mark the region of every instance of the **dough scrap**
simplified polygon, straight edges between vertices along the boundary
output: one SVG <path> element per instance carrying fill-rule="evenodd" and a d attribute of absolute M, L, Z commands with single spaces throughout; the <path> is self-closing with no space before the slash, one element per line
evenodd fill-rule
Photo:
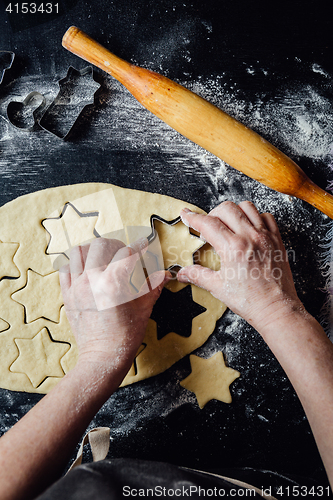
<path fill-rule="evenodd" d="M 219 351 L 211 357 L 207 359 L 194 355 L 189 356 L 192 370 L 191 374 L 179 384 L 195 394 L 200 408 L 202 409 L 210 400 L 215 399 L 227 403 L 231 403 L 232 399 L 229 388 L 231 383 L 240 376 L 239 372 L 225 365 L 223 353 Z"/>
<path fill-rule="evenodd" d="M 0 325 L 7 329 L 0 331 L 0 386 L 7 389 L 31 392 L 46 393 L 75 365 L 77 358 L 77 346 L 60 299 L 60 288 L 55 270 L 62 264 L 68 262 L 66 254 L 70 246 L 67 239 L 70 234 L 70 244 L 84 243 L 99 235 L 119 239 L 126 244 L 132 243 L 138 232 L 146 231 L 151 234 L 154 215 L 167 223 L 161 223 L 162 229 L 155 227 L 163 242 L 163 249 L 175 247 L 175 254 L 180 255 L 190 244 L 190 253 L 204 243 L 197 237 L 189 234 L 189 229 L 181 223 L 175 224 L 169 232 L 167 226 L 177 219 L 185 203 L 167 196 L 122 188 L 110 184 L 88 183 L 49 189 L 23 196 L 0 208 L 1 228 L 0 239 L 15 246 L 16 279 L 9 279 L 5 276 L 0 281 L 0 316 L 3 320 Z M 156 322 L 150 318 L 145 338 L 134 362 L 122 385 L 130 384 L 161 373 L 183 357 L 202 345 L 214 331 L 216 323 L 227 307 L 207 292 L 192 285 L 181 284 L 174 280 L 166 286 L 174 292 L 191 285 L 193 300 L 207 310 L 192 319 L 192 334 L 186 338 L 171 332 L 158 341 Z M 196 252 L 196 262 L 218 270 L 219 259 L 209 246 L 205 245 Z M 39 341 L 39 348 L 28 350 L 27 345 L 33 345 L 39 338 L 46 339 L 46 350 L 56 347 L 57 353 L 50 372 L 45 367 L 45 356 L 41 347 L 44 343 Z M 30 362 L 25 354 L 29 351 L 34 359 L 31 363 L 42 367 L 40 377 L 31 376 Z M 203 213 L 202 209 L 186 203 L 190 209 Z M 145 266 L 155 265 L 153 257 Z M 53 286 L 48 287 L 48 280 L 54 280 Z M 65 344 L 67 351 L 58 350 Z M 183 238 L 188 242 L 184 248 Z M 75 228 L 80 228 L 78 237 Z"/>
<path fill-rule="evenodd" d="M 19 246 L 19 243 L 8 243 L 0 241 L 0 280 L 5 277 L 18 278 L 20 274 L 18 269 L 13 260 Z"/>
<path fill-rule="evenodd" d="M 9 330 L 10 325 L 4 320 L 0 318 L 0 333 L 7 330 L 8 328 Z"/>

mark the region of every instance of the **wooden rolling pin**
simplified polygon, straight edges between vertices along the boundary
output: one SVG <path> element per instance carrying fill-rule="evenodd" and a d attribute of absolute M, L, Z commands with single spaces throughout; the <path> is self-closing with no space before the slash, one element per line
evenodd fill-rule
<path fill-rule="evenodd" d="M 333 196 L 329 194 L 312 182 L 296 163 L 259 135 L 193 92 L 157 73 L 131 64 L 114 55 L 79 29 L 73 26 L 68 29 L 61 42 L 66 49 L 100 68 L 121 82 L 143 106 L 180 133 L 218 157 L 237 170 L 277 191 L 303 199 L 333 219 Z"/>

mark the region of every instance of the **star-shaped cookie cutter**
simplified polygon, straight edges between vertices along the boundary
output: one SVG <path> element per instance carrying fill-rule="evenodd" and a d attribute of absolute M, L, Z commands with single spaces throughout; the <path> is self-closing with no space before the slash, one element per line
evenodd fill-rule
<path fill-rule="evenodd" d="M 172 220 L 168 221 L 157 215 L 153 214 L 150 219 L 151 229 L 152 227 L 152 233 L 150 237 L 148 237 L 148 241 L 152 241 L 155 237 L 157 233 L 157 231 L 155 227 L 154 222 L 155 221 L 161 222 L 167 226 L 174 226 L 183 221 L 180 216 Z M 194 238 L 198 240 L 198 245 L 194 247 L 193 252 L 190 252 L 192 256 L 206 243 L 198 237 L 191 233 L 188 228 L 184 224 L 184 229 L 186 228 L 188 232 L 186 237 Z M 179 268 L 185 265 L 188 265 L 189 263 L 184 264 L 183 259 L 180 260 L 171 264 L 165 267 L 172 273 L 170 274 L 176 275 Z M 182 250 L 183 251 L 188 250 L 186 244 Z"/>
<path fill-rule="evenodd" d="M 149 241 L 153 240 L 156 236 L 156 230 L 154 227 L 154 220 L 164 223 L 170 226 L 176 225 L 177 223 L 181 221 L 181 217 L 179 216 L 174 219 L 170 221 L 164 219 L 158 215 L 154 214 L 153 214 L 150 219 L 150 224 L 152 229 L 152 233 L 151 234 L 148 238 L 148 242 Z"/>

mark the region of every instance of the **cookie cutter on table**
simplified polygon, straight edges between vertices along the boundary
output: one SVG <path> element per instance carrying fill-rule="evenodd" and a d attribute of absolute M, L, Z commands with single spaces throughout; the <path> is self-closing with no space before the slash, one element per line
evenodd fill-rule
<path fill-rule="evenodd" d="M 11 68 L 15 57 L 15 53 L 10 51 L 0 51 L 0 84 L 2 83 L 5 73 L 5 72 Z"/>
<path fill-rule="evenodd" d="M 38 127 L 38 123 L 46 106 L 46 99 L 42 94 L 36 91 L 32 91 L 23 101 L 11 101 L 7 107 L 7 116 L 12 125 L 26 131 L 33 131 Z"/>
<path fill-rule="evenodd" d="M 88 106 L 94 104 L 94 98 L 96 93 L 102 86 L 93 79 L 93 67 L 89 66 L 81 70 L 77 70 L 73 67 L 69 67 L 66 77 L 58 81 L 60 89 L 58 94 L 51 104 L 42 115 L 39 124 L 42 128 L 62 139 L 66 140 L 70 134 L 75 124 L 79 119 L 84 109 Z"/>

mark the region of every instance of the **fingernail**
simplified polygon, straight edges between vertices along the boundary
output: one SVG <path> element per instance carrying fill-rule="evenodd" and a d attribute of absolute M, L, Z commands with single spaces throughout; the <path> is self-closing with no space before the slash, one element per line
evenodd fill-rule
<path fill-rule="evenodd" d="M 186 215 L 192 213 L 193 213 L 190 209 L 186 208 L 183 208 L 180 213 L 180 216 L 183 223 L 185 225 L 188 227 L 190 227 L 188 222 L 185 220 L 184 219 L 184 215 Z"/>
<path fill-rule="evenodd" d="M 177 274 L 177 277 L 178 281 L 183 282 L 189 282 L 189 280 L 187 276 L 185 274 L 183 277 L 182 273 L 182 269 L 180 269 Z"/>
<path fill-rule="evenodd" d="M 185 279 L 187 278 L 186 274 L 185 276 L 182 276 L 182 274 L 183 268 L 179 269 L 179 270 L 176 277 L 177 277 L 177 280 Z"/>

